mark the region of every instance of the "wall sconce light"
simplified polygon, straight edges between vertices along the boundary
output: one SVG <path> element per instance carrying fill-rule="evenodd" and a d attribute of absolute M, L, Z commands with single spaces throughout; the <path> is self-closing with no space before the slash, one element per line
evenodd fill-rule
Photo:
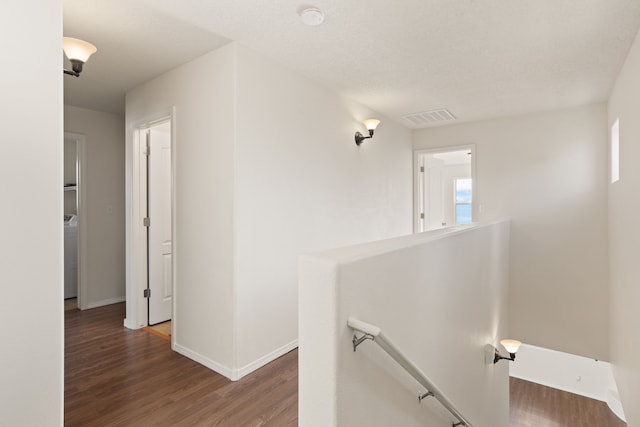
<path fill-rule="evenodd" d="M 63 69 L 64 73 L 77 77 L 78 77 L 82 71 L 83 65 L 89 58 L 92 54 L 96 52 L 97 48 L 92 44 L 82 40 L 69 37 L 63 37 L 63 49 L 65 54 L 72 64 L 72 70 Z"/>
<path fill-rule="evenodd" d="M 503 347 L 506 349 L 510 356 L 507 357 L 500 355 L 499 350 L 495 347 L 495 352 L 494 359 L 493 363 L 495 364 L 500 360 L 505 360 L 514 361 L 518 350 L 521 344 L 521 341 L 509 339 L 505 339 L 500 341 Z"/>
<path fill-rule="evenodd" d="M 380 120 L 374 119 L 367 119 L 362 122 L 368 130 L 370 136 L 365 136 L 361 133 L 359 131 L 355 133 L 355 142 L 358 146 L 366 139 L 372 138 L 374 134 L 376 128 L 380 122 Z"/>

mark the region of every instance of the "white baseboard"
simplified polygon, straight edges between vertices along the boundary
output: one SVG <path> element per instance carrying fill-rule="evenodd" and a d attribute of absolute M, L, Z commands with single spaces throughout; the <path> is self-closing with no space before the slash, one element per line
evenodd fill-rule
<path fill-rule="evenodd" d="M 126 297 L 125 296 L 121 296 L 121 297 L 112 298 L 98 301 L 90 302 L 87 305 L 87 309 L 90 309 L 99 307 L 109 305 L 126 301 Z"/>
<path fill-rule="evenodd" d="M 236 370 L 237 379 L 239 379 L 258 369 L 263 366 L 280 357 L 294 349 L 298 347 L 298 341 L 297 339 L 275 350 L 270 353 L 243 367 Z"/>
<path fill-rule="evenodd" d="M 126 328 L 134 330 L 143 328 L 146 325 L 136 325 L 135 322 L 131 322 L 128 318 L 125 318 L 123 324 Z"/>
<path fill-rule="evenodd" d="M 569 392 L 602 401 L 607 401 L 607 390 L 617 390 L 610 363 L 530 345 L 523 344 L 519 350 L 515 361 L 510 363 L 510 376 Z"/>
<path fill-rule="evenodd" d="M 248 364 L 242 368 L 234 369 L 230 368 L 212 360 L 179 344 L 174 342 L 172 346 L 173 350 L 180 354 L 193 360 L 233 381 L 236 381 L 294 349 L 299 345 L 297 339 Z"/>
<path fill-rule="evenodd" d="M 233 369 L 227 367 L 206 357 L 179 344 L 174 341 L 172 345 L 172 349 L 178 353 L 188 358 L 193 360 L 210 369 L 232 380 L 236 380 L 233 378 L 234 374 Z"/>
<path fill-rule="evenodd" d="M 619 418 L 626 423 L 626 420 L 621 402 L 617 391 L 609 389 L 607 392 L 607 398 L 606 402 L 610 410 Z"/>

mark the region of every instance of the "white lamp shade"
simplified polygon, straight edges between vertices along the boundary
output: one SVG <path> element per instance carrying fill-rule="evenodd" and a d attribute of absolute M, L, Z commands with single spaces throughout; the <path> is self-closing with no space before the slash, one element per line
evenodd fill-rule
<path fill-rule="evenodd" d="M 97 48 L 93 45 L 85 41 L 79 39 L 68 37 L 63 37 L 63 48 L 66 55 L 68 59 L 73 60 L 78 60 L 84 63 L 88 60 L 91 55 L 97 51 Z"/>
<path fill-rule="evenodd" d="M 509 339 L 505 339 L 500 341 L 500 342 L 507 351 L 507 352 L 515 354 L 518 350 L 521 344 L 521 342 L 517 340 Z"/>
<path fill-rule="evenodd" d="M 374 119 L 367 119 L 362 122 L 366 127 L 369 130 L 375 130 L 378 125 L 380 122 L 380 120 Z"/>

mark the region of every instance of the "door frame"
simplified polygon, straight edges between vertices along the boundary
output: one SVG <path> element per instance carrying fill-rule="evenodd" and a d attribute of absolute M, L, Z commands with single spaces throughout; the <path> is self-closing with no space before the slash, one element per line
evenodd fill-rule
<path fill-rule="evenodd" d="M 77 305 L 80 310 L 89 309 L 87 300 L 88 292 L 87 288 L 88 280 L 87 276 L 88 272 L 87 263 L 87 225 L 86 216 L 87 212 L 86 181 L 86 135 L 78 133 L 64 131 L 64 140 L 73 140 L 76 144 L 76 195 L 77 229 L 78 238 L 77 247 Z"/>
<path fill-rule="evenodd" d="M 422 184 L 423 180 L 421 176 L 420 165 L 420 156 L 427 154 L 433 154 L 456 151 L 469 150 L 471 153 L 471 160 L 470 164 L 472 183 L 472 215 L 474 222 L 478 221 L 478 205 L 477 201 L 478 191 L 476 167 L 476 144 L 465 144 L 463 145 L 448 146 L 435 148 L 416 149 L 413 153 L 413 177 L 414 181 L 413 190 L 413 225 L 414 233 L 421 233 L 420 226 L 421 214 Z"/>
<path fill-rule="evenodd" d="M 127 132 L 131 139 L 126 154 L 126 292 L 126 317 L 124 321 L 124 326 L 130 329 L 138 329 L 148 325 L 148 307 L 147 300 L 144 296 L 144 292 L 147 287 L 147 230 L 143 223 L 143 219 L 146 215 L 147 201 L 145 142 L 142 136 L 148 128 L 158 123 L 169 121 L 171 125 L 171 202 L 172 228 L 171 232 L 173 245 L 172 270 L 172 291 L 173 295 L 172 310 L 172 328 L 171 341 L 173 345 L 175 335 L 176 313 L 176 254 L 175 227 L 176 223 L 175 194 L 175 144 L 176 140 L 175 107 L 150 115 L 143 119 L 134 121 L 128 125 Z"/>

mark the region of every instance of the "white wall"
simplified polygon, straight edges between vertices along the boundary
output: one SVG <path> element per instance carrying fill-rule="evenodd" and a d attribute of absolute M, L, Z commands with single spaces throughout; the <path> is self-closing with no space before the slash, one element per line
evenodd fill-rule
<path fill-rule="evenodd" d="M 176 209 L 174 236 L 176 303 L 174 349 L 235 380 L 297 345 L 297 255 L 303 252 L 411 233 L 411 132 L 384 119 L 374 139 L 357 148 L 353 133 L 364 128 L 360 121 L 376 113 L 351 102 L 234 42 L 138 87 L 127 94 L 127 150 L 131 150 L 131 136 L 136 123 L 175 106 L 174 184 Z"/>
<path fill-rule="evenodd" d="M 599 104 L 563 110 L 420 130 L 414 133 L 414 147 L 420 149 L 476 143 L 477 200 L 481 208 L 478 220 L 485 221 L 500 218 L 509 218 L 513 221 L 511 230 L 510 329 L 515 338 L 530 344 L 593 358 L 609 360 L 609 332 L 606 183 L 606 105 Z"/>
<path fill-rule="evenodd" d="M 508 423 L 508 363 L 493 364 L 493 347 L 507 335 L 507 307 L 509 222 L 500 222 L 453 232 L 445 229 L 304 256 L 300 260 L 299 422 L 301 426 L 451 426 L 451 417 L 441 419 L 442 408 L 431 399 L 418 405 L 417 394 L 426 391 L 406 374 L 374 343 L 366 340 L 354 353 L 351 341 L 354 332 L 347 326 L 347 319 L 352 316 L 381 328 L 383 332 L 450 400 L 474 426 L 506 427 Z"/>
<path fill-rule="evenodd" d="M 130 174 L 133 151 L 133 132 L 140 123 L 161 116 L 175 107 L 174 129 L 175 137 L 173 141 L 175 224 L 173 246 L 175 261 L 174 265 L 175 291 L 173 344 L 175 349 L 228 376 L 232 375 L 234 364 L 235 293 L 234 288 L 234 149 L 234 92 L 235 51 L 233 45 L 227 45 L 173 70 L 128 92 L 126 98 L 127 174 Z M 131 320 L 131 304 L 136 302 L 128 294 L 127 303 L 128 307 L 127 318 Z M 133 283 L 132 266 L 127 265 L 127 283 Z M 128 245 L 127 251 L 131 255 L 132 247 Z"/>
<path fill-rule="evenodd" d="M 609 101 L 609 127 L 618 117 L 620 121 L 620 181 L 609 185 L 609 231 L 611 282 L 611 359 L 625 413 L 629 426 L 640 426 L 640 408 L 637 404 L 640 399 L 640 335 L 637 328 L 640 323 L 640 312 L 637 305 L 640 300 L 640 264 L 637 259 L 640 252 L 640 225 L 638 225 L 638 213 L 640 209 L 640 169 L 637 164 L 640 154 L 640 122 L 638 118 L 640 105 L 640 34 L 635 40 L 628 57 L 615 85 Z"/>
<path fill-rule="evenodd" d="M 412 216 L 411 132 L 378 114 L 302 77 L 241 45 L 237 45 L 236 218 L 236 283 L 238 299 L 238 367 L 242 369 L 268 355 L 275 349 L 286 349 L 296 346 L 298 301 L 297 258 L 299 254 L 411 233 Z M 354 143 L 354 132 L 364 132 L 361 120 L 374 116 L 382 120 L 373 139 L 367 140 L 359 147 Z"/>
<path fill-rule="evenodd" d="M 86 309 L 124 300 L 125 294 L 125 213 L 125 167 L 124 120 L 122 116 L 65 105 L 64 110 L 64 131 L 86 135 L 85 163 L 86 179 L 83 183 L 87 209 L 83 219 L 87 225 L 87 249 L 83 256 L 86 261 Z M 67 80 L 65 84 L 73 84 L 74 80 Z"/>
<path fill-rule="evenodd" d="M 3 349 L 0 355 L 0 426 L 61 426 L 63 422 L 63 195 L 62 43 L 62 6 L 60 1 L 22 0 L 4 2 L 0 16 L 0 33 L 3 39 L 14 42 L 3 43 L 3 52 L 9 58 L 0 71 L 0 85 L 4 107 L 0 120 L 2 139 L 0 146 L 0 177 L 2 184 L 3 208 L 0 212 L 3 227 L 0 260 L 2 291 L 0 340 Z"/>

